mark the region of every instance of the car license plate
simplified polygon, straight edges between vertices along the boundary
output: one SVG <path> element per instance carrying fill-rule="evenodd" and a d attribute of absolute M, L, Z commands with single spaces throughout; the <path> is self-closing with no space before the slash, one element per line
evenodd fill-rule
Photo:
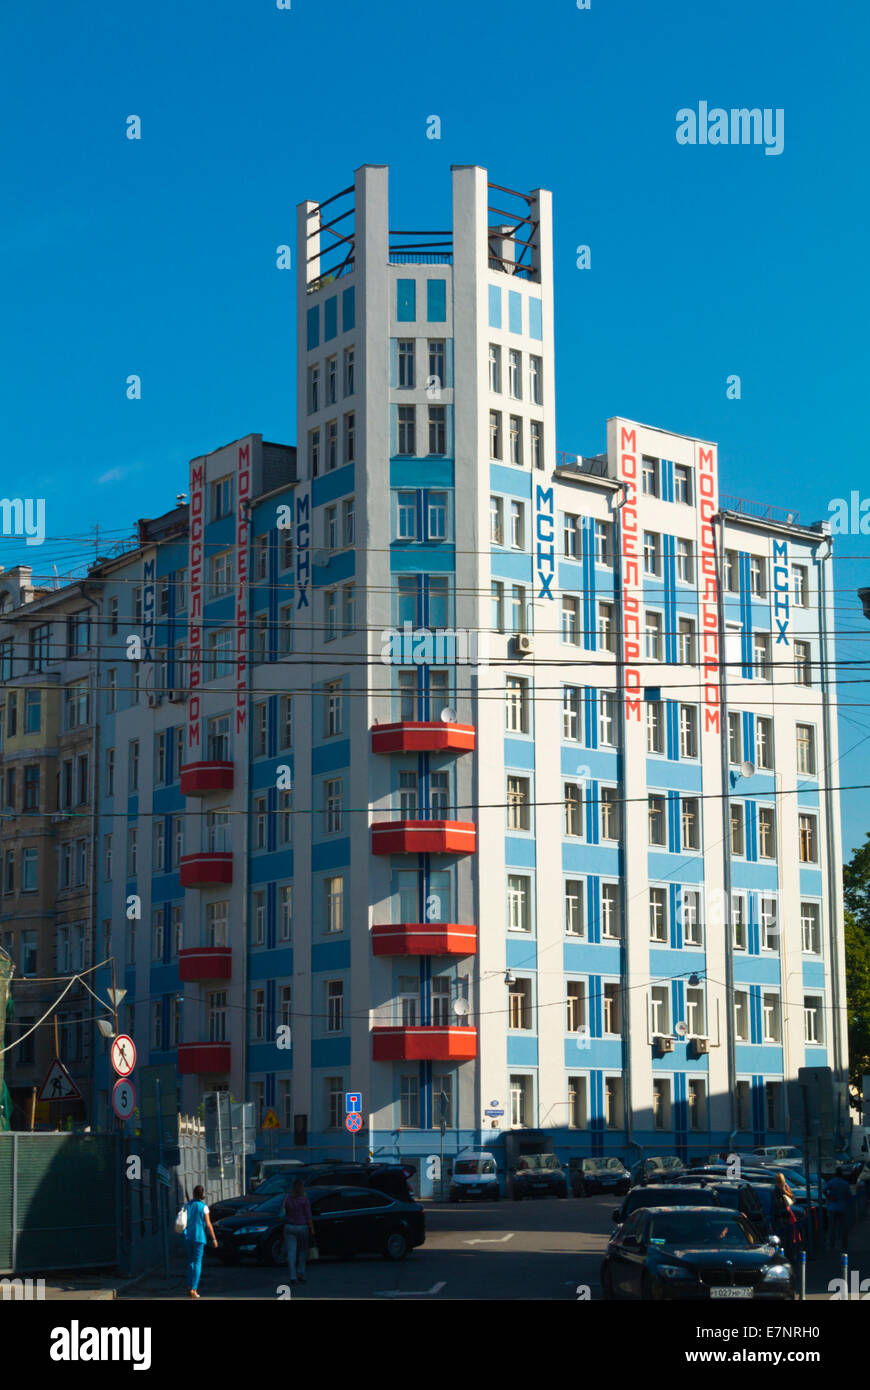
<path fill-rule="evenodd" d="M 752 1298 L 753 1294 L 753 1287 L 737 1286 L 713 1286 L 710 1290 L 710 1298 Z"/>

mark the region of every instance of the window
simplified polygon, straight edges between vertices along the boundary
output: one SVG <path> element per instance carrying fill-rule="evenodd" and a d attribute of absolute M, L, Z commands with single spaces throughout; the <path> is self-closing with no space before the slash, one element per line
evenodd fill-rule
<path fill-rule="evenodd" d="M 686 986 L 686 1021 L 689 1035 L 694 1037 L 701 1036 L 706 1036 L 706 1016 L 704 991 L 703 987 L 694 986 Z"/>
<path fill-rule="evenodd" d="M 741 803 L 732 802 L 730 809 L 730 826 L 731 854 L 738 856 L 745 856 L 745 806 Z"/>
<path fill-rule="evenodd" d="M 510 349 L 508 353 L 509 385 L 509 394 L 513 399 L 522 399 L 522 355 L 520 351 L 515 349 Z"/>
<path fill-rule="evenodd" d="M 804 1042 L 809 1045 L 821 1045 L 824 1041 L 824 1025 L 823 1002 L 818 996 L 804 996 L 803 1008 L 804 1026 Z"/>
<path fill-rule="evenodd" d="M 621 938 L 619 885 L 614 883 L 601 883 L 601 932 L 602 938 L 617 940 Z"/>
<path fill-rule="evenodd" d="M 510 732 L 529 733 L 529 684 L 528 679 L 509 675 L 506 679 L 506 729 Z"/>
<path fill-rule="evenodd" d="M 320 408 L 320 368 L 319 363 L 308 367 L 308 409 L 311 414 L 317 413 Z"/>
<path fill-rule="evenodd" d="M 693 946 L 703 946 L 703 927 L 701 919 L 701 895 L 699 890 L 684 888 L 681 891 L 681 910 L 684 939 L 684 945 Z"/>
<path fill-rule="evenodd" d="M 206 812 L 205 823 L 205 850 L 209 853 L 227 852 L 230 848 L 229 837 L 229 808 L 218 808 Z"/>
<path fill-rule="evenodd" d="M 503 498 L 495 496 L 490 496 L 490 540 L 492 544 L 503 545 L 504 541 L 503 508 Z"/>
<path fill-rule="evenodd" d="M 604 983 L 603 987 L 602 1010 L 602 1027 L 604 1035 L 622 1035 L 622 987 L 616 983 Z"/>
<path fill-rule="evenodd" d="M 613 567 L 612 522 L 594 521 L 593 539 L 595 564 L 606 567 Z"/>
<path fill-rule="evenodd" d="M 508 929 L 517 931 L 530 932 L 531 926 L 530 879 L 527 875 L 509 874 L 507 880 Z"/>
<path fill-rule="evenodd" d="M 809 606 L 809 587 L 807 566 L 800 564 L 793 564 L 791 567 L 793 600 L 796 606 L 805 608 Z"/>
<path fill-rule="evenodd" d="M 693 505 L 694 492 L 693 485 L 693 471 L 690 467 L 683 465 L 674 465 L 674 502 Z"/>
<path fill-rule="evenodd" d="M 684 758 L 698 758 L 698 711 L 696 706 L 681 704 L 679 719 L 680 743 L 680 755 Z"/>
<path fill-rule="evenodd" d="M 672 1129 L 671 1116 L 671 1085 L 668 1079 L 653 1080 L 653 1129 L 665 1131 Z"/>
<path fill-rule="evenodd" d="M 814 726 L 799 724 L 796 727 L 796 748 L 797 772 L 815 777 L 816 774 L 815 737 Z"/>
<path fill-rule="evenodd" d="M 227 991 L 212 991 L 207 994 L 208 1030 L 208 1041 L 213 1042 L 225 1042 L 227 1038 Z"/>
<path fill-rule="evenodd" d="M 324 828 L 326 833 L 337 833 L 341 831 L 342 825 L 343 779 L 328 779 L 324 784 Z"/>
<path fill-rule="evenodd" d="M 643 455 L 642 464 L 642 490 L 644 495 L 656 497 L 660 496 L 659 479 L 659 460 Z"/>
<path fill-rule="evenodd" d="M 588 1027 L 587 1000 L 587 991 L 585 982 L 579 981 L 569 981 L 567 985 L 566 1012 L 566 1031 L 571 1032 L 587 1031 Z"/>
<path fill-rule="evenodd" d="M 532 355 L 529 359 L 529 377 L 530 397 L 532 404 L 542 405 L 542 358 Z"/>
<path fill-rule="evenodd" d="M 233 631 L 229 626 L 208 633 L 208 663 L 210 674 L 208 679 L 216 679 L 230 674 L 233 669 L 234 652 Z"/>
<path fill-rule="evenodd" d="M 665 797 L 660 795 L 649 795 L 648 802 L 649 844 L 657 846 L 666 846 L 666 806 Z"/>
<path fill-rule="evenodd" d="M 700 801 L 696 798 L 681 798 L 681 849 L 700 850 Z"/>
<path fill-rule="evenodd" d="M 165 862 L 165 824 L 162 818 L 154 820 L 152 834 L 152 868 L 159 873 L 164 872 Z"/>
<path fill-rule="evenodd" d="M 574 783 L 564 783 L 564 835 L 569 836 L 575 836 L 579 837 L 583 835 L 583 800 L 580 787 Z"/>
<path fill-rule="evenodd" d="M 309 465 L 311 476 L 314 477 L 318 475 L 320 462 L 320 445 L 321 433 L 319 429 L 314 429 L 309 431 L 308 438 L 308 449 Z"/>
<path fill-rule="evenodd" d="M 659 613 L 648 610 L 645 613 L 645 655 L 647 660 L 661 661 L 663 649 L 663 616 Z"/>
<path fill-rule="evenodd" d="M 644 560 L 644 572 L 650 576 L 661 576 L 661 538 L 659 534 L 651 532 L 644 532 L 643 548 Z"/>
<path fill-rule="evenodd" d="M 509 415 L 509 461 L 516 465 L 522 465 L 522 423 L 520 417 L 513 415 Z"/>
<path fill-rule="evenodd" d="M 206 943 L 209 948 L 224 947 L 229 944 L 229 901 L 222 900 L 217 902 L 209 903 L 206 908 L 206 931 L 207 939 Z"/>
<path fill-rule="evenodd" d="M 515 549 L 524 550 L 526 545 L 525 536 L 525 508 L 523 502 L 511 501 L 511 547 Z"/>
<path fill-rule="evenodd" d="M 724 585 L 726 592 L 738 593 L 740 588 L 739 569 L 739 553 L 732 550 L 726 550 L 724 557 Z"/>
<path fill-rule="evenodd" d="M 445 340 L 428 340 L 428 368 L 429 386 L 436 391 L 440 391 L 441 387 L 445 385 Z"/>
<path fill-rule="evenodd" d="M 65 690 L 65 724 L 67 731 L 88 724 L 88 681 L 86 679 L 70 683 Z M 14 731 L 10 727 L 9 734 Z"/>
<path fill-rule="evenodd" d="M 569 1129 L 583 1129 L 587 1128 L 588 1107 L 587 1078 L 582 1076 L 568 1076 Z"/>
<path fill-rule="evenodd" d="M 442 405 L 428 405 L 428 450 L 430 455 L 445 455 L 447 450 L 446 437 L 446 407 Z"/>
<path fill-rule="evenodd" d="M 753 655 L 753 665 L 756 676 L 760 679 L 771 680 L 770 651 L 770 634 L 755 632 L 752 637 Z"/>
<path fill-rule="evenodd" d="M 403 389 L 412 389 L 415 385 L 415 341 L 411 340 L 398 340 L 398 388 Z"/>
<path fill-rule="evenodd" d="M 327 1032 L 336 1033 L 342 1032 L 344 1024 L 343 1005 L 344 1001 L 343 994 L 343 982 L 339 980 L 326 981 Z"/>
<path fill-rule="evenodd" d="M 773 726 L 771 718 L 756 716 L 756 765 L 757 769 L 769 770 L 773 769 Z"/>
<path fill-rule="evenodd" d="M 706 1081 L 699 1079 L 690 1079 L 687 1088 L 687 1098 L 688 1126 L 690 1131 L 702 1131 L 707 1129 L 707 1098 Z"/>
<path fill-rule="evenodd" d="M 742 893 L 733 893 L 731 903 L 731 918 L 733 938 L 733 944 L 735 949 L 745 950 L 747 946 L 747 936 L 748 916 L 746 895 Z"/>
<path fill-rule="evenodd" d="M 773 808 L 765 807 L 758 807 L 758 836 L 759 854 L 760 858 L 774 859 L 776 855 L 776 837 L 775 812 Z"/>
<path fill-rule="evenodd" d="M 649 915 L 650 937 L 651 941 L 667 944 L 668 939 L 668 905 L 667 890 L 663 888 L 651 888 L 649 892 Z"/>
<path fill-rule="evenodd" d="M 24 726 L 24 733 L 29 734 L 40 733 L 41 724 L 41 691 L 29 689 L 25 691 Z"/>
<path fill-rule="evenodd" d="M 820 903 L 808 901 L 802 901 L 800 910 L 801 914 L 801 925 L 802 949 L 804 953 L 817 955 L 821 953 L 821 934 Z"/>
<path fill-rule="evenodd" d="M 526 777 L 515 776 L 509 775 L 507 779 L 507 829 L 517 831 L 530 831 L 530 780 Z"/>
<path fill-rule="evenodd" d="M 164 918 L 163 907 L 154 910 L 152 914 L 152 961 L 162 961 L 164 954 Z"/>
<path fill-rule="evenodd" d="M 762 997 L 762 1007 L 763 1041 L 768 1042 L 781 1042 L 781 1003 L 779 995 L 771 992 L 765 992 Z"/>
<path fill-rule="evenodd" d="M 677 635 L 677 659 L 679 663 L 689 665 L 695 664 L 697 660 L 696 649 L 696 624 L 694 619 L 681 616 L 678 620 Z"/>
<path fill-rule="evenodd" d="M 278 937 L 280 941 L 287 942 L 291 940 L 292 932 L 292 885 L 280 885 L 278 891 Z"/>
<path fill-rule="evenodd" d="M 670 1013 L 670 988 L 666 985 L 655 985 L 650 988 L 650 1028 L 653 1036 L 671 1036 Z"/>
<path fill-rule="evenodd" d="M 489 416 L 490 458 L 495 459 L 502 459 L 502 414 L 498 411 L 490 411 Z"/>
<path fill-rule="evenodd" d="M 44 623 L 33 628 L 29 635 L 29 671 L 43 671 L 50 660 L 50 645 L 51 623 Z M 11 665 L 11 644 L 10 646 L 10 667 Z"/>
<path fill-rule="evenodd" d="M 540 469 L 544 468 L 543 449 L 543 424 L 536 421 L 530 421 L 530 438 L 531 464 L 533 468 Z"/>
<path fill-rule="evenodd" d="M 746 990 L 736 990 L 734 996 L 734 1018 L 735 1040 L 742 1042 L 749 1042 L 751 1037 L 750 1027 L 749 995 Z"/>
<path fill-rule="evenodd" d="M 293 696 L 287 695 L 281 697 L 279 705 L 278 736 L 278 749 L 285 750 L 291 748 L 293 741 Z"/>
<path fill-rule="evenodd" d="M 489 389 L 494 393 L 501 393 L 501 349 L 498 345 L 490 344 L 488 357 L 489 369 Z"/>
<path fill-rule="evenodd" d="M 661 701 L 652 700 L 646 703 L 647 752 L 661 754 L 664 750 L 664 728 L 663 705 Z"/>
<path fill-rule="evenodd" d="M 416 454 L 416 410 L 414 406 L 398 406 L 398 455 L 412 456 Z"/>
<path fill-rule="evenodd" d="M 617 787 L 601 787 L 599 792 L 600 806 L 600 832 L 602 840 L 618 841 L 620 837 L 620 806 Z"/>
<path fill-rule="evenodd" d="M 329 405 L 335 404 L 337 396 L 337 357 L 333 356 L 326 359 L 326 404 Z"/>
<path fill-rule="evenodd" d="M 692 540 L 677 538 L 675 544 L 675 559 L 676 577 L 681 583 L 694 584 L 694 549 Z"/>
<path fill-rule="evenodd" d="M 737 1118 L 737 1125 L 739 1130 L 747 1131 L 753 1128 L 752 1115 L 752 1096 L 751 1083 L 746 1080 L 738 1080 L 736 1084 Z"/>
<path fill-rule="evenodd" d="M 563 553 L 566 557 L 578 560 L 581 558 L 581 517 L 575 514 L 563 513 Z"/>
<path fill-rule="evenodd" d="M 23 811 L 38 811 L 39 807 L 40 781 L 40 769 L 38 763 L 24 767 L 24 790 Z M 86 790 L 84 797 L 80 796 L 79 803 L 87 800 Z M 88 760 L 84 760 L 86 766 Z"/>
<path fill-rule="evenodd" d="M 582 729 L 581 718 L 581 688 L 576 686 L 564 686 L 562 696 L 562 738 L 568 741 L 580 741 Z"/>
<path fill-rule="evenodd" d="M 805 686 L 812 686 L 812 675 L 811 644 L 806 641 L 795 640 L 794 644 L 795 664 L 795 677 L 796 683 Z"/>
<path fill-rule="evenodd" d="M 111 797 L 114 793 L 114 778 L 115 756 L 115 749 L 110 747 L 106 751 L 105 776 L 106 796 Z"/>
<path fill-rule="evenodd" d="M 598 641 L 599 649 L 612 653 L 616 653 L 616 639 L 615 608 L 613 603 L 601 601 L 598 605 Z"/>
<path fill-rule="evenodd" d="M 414 1074 L 401 1074 L 400 1080 L 399 1123 L 402 1128 L 420 1128 L 419 1091 L 419 1077 Z"/>
<path fill-rule="evenodd" d="M 211 562 L 212 598 L 221 597 L 231 592 L 233 583 L 233 558 L 231 550 L 213 557 Z"/>
<path fill-rule="evenodd" d="M 761 896 L 760 901 L 761 935 L 761 945 L 764 950 L 777 951 L 779 942 L 778 907 L 777 899 L 772 896 Z"/>
<path fill-rule="evenodd" d="M 105 880 L 110 881 L 112 877 L 113 853 L 113 835 L 108 833 L 103 836 L 103 871 Z"/>
<path fill-rule="evenodd" d="M 34 892 L 38 889 L 38 849 L 34 847 L 25 847 L 22 851 L 21 874 L 21 893 Z"/>
<path fill-rule="evenodd" d="M 616 718 L 617 714 L 616 693 L 611 691 L 600 691 L 599 696 L 599 745 L 609 747 L 616 747 L 618 739 Z"/>
<path fill-rule="evenodd" d="M 342 686 L 340 680 L 326 683 L 324 689 L 325 711 L 325 737 L 334 736 L 342 733 L 343 711 Z"/>
<path fill-rule="evenodd" d="M 578 646 L 580 645 L 580 618 L 579 599 L 563 596 L 561 607 L 561 639 L 563 643 Z"/>
<path fill-rule="evenodd" d="M 447 539 L 447 493 L 431 491 L 427 495 L 426 511 L 427 538 L 431 541 L 438 541 Z"/>
<path fill-rule="evenodd" d="M 613 1076 L 604 1078 L 604 1109 L 605 1127 L 609 1129 L 618 1129 L 622 1128 L 624 1121 L 623 1082 L 622 1077 Z"/>
<path fill-rule="evenodd" d="M 743 762 L 742 751 L 742 718 L 740 712 L 728 712 L 728 739 L 729 763 L 733 765 L 739 765 Z"/>
<path fill-rule="evenodd" d="M 799 816 L 799 858 L 802 863 L 818 863 L 817 819 L 816 815 L 802 812 Z"/>
<path fill-rule="evenodd" d="M 750 592 L 755 597 L 764 598 L 767 592 L 766 575 L 766 561 L 763 557 L 749 556 L 749 565 Z"/>
<path fill-rule="evenodd" d="M 338 1129 L 343 1126 L 344 1118 L 344 1080 L 342 1076 L 326 1077 L 324 1084 L 326 1099 L 326 1119 L 327 1127 L 331 1129 Z"/>
<path fill-rule="evenodd" d="M 327 877 L 325 885 L 326 929 L 328 933 L 335 933 L 343 930 L 343 876 Z"/>
<path fill-rule="evenodd" d="M 508 998 L 508 1028 L 518 1030 L 532 1030 L 532 982 L 529 978 L 515 979 L 509 989 Z"/>
<path fill-rule="evenodd" d="M 564 887 L 565 925 L 565 931 L 568 936 L 585 937 L 585 914 L 584 881 L 579 879 L 566 879 Z"/>
<path fill-rule="evenodd" d="M 139 786 L 139 777 L 140 747 L 138 739 L 129 740 L 128 749 L 128 791 L 132 792 L 138 790 Z"/>

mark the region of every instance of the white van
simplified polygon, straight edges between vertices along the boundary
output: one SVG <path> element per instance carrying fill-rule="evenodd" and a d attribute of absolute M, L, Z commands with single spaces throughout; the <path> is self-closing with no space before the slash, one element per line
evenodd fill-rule
<path fill-rule="evenodd" d="M 449 1201 L 457 1201 L 471 1197 L 497 1201 L 500 1197 L 497 1166 L 493 1155 L 484 1151 L 473 1151 L 457 1158 L 454 1162 L 449 1191 Z"/>

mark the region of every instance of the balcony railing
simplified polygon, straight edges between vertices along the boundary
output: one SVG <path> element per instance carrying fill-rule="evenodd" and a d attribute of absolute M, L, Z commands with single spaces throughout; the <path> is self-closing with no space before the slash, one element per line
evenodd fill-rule
<path fill-rule="evenodd" d="M 758 502 L 736 496 L 720 494 L 719 499 L 720 510 L 729 510 L 745 516 L 774 523 L 800 526 L 800 512 L 796 509 L 791 509 Z"/>
<path fill-rule="evenodd" d="M 478 1051 L 477 1029 L 471 1026 L 431 1025 L 413 1026 L 377 1026 L 372 1027 L 372 1055 L 374 1061 L 461 1061 L 475 1059 Z"/>

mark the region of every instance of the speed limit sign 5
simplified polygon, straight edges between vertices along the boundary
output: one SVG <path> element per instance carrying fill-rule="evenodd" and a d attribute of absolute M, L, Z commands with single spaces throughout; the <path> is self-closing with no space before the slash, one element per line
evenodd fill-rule
<path fill-rule="evenodd" d="M 119 1079 L 114 1085 L 112 1093 L 112 1104 L 115 1115 L 121 1119 L 125 1119 L 131 1115 L 135 1107 L 136 1096 L 134 1086 L 129 1080 Z"/>

